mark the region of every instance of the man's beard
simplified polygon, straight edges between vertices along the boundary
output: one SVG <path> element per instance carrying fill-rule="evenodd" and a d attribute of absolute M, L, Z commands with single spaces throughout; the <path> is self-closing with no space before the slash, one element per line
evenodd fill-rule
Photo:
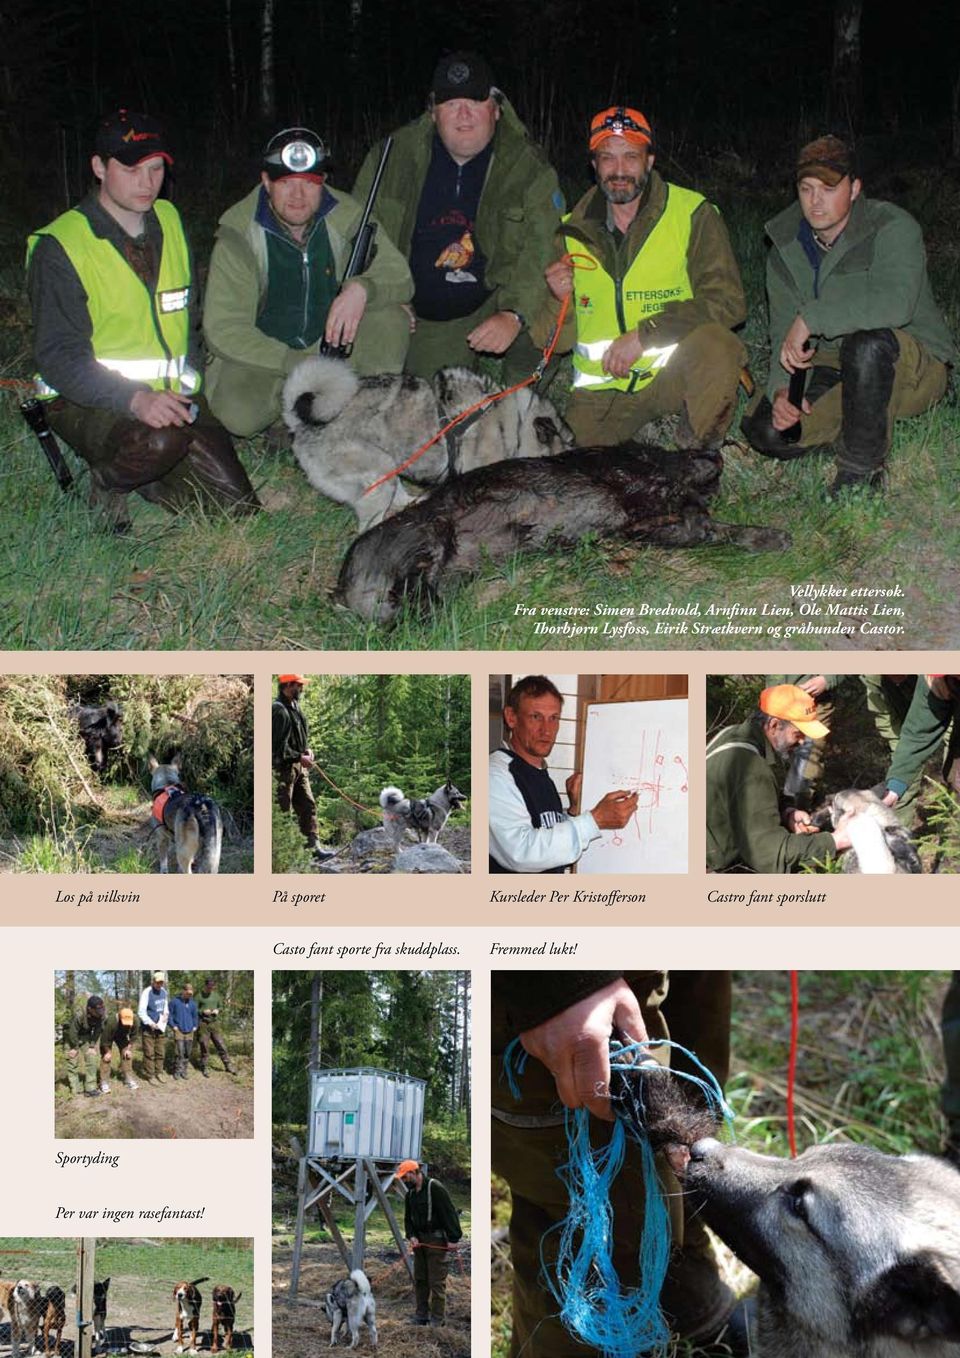
<path fill-rule="evenodd" d="M 600 183 L 601 191 L 610 203 L 616 205 L 621 205 L 629 203 L 640 197 L 649 179 L 649 171 L 641 178 L 630 176 L 609 176 Z M 615 188 L 610 187 L 610 179 L 623 180 L 623 186 Z"/>

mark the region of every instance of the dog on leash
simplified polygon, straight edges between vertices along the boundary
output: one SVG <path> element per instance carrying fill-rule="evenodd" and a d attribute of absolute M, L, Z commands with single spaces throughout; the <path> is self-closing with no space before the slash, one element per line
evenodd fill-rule
<path fill-rule="evenodd" d="M 10 1317 L 12 1346 L 15 1352 L 21 1345 L 25 1350 L 28 1343 L 35 1348 L 34 1339 L 42 1313 L 42 1296 L 39 1284 L 25 1279 L 12 1281 L 0 1281 L 0 1309 L 6 1310 Z"/>
<path fill-rule="evenodd" d="M 110 1276 L 99 1282 L 95 1280 L 93 1287 L 93 1341 L 95 1347 L 105 1345 L 106 1339 L 107 1297 L 110 1281 Z"/>
<path fill-rule="evenodd" d="M 66 1320 L 66 1295 L 63 1289 L 53 1284 L 39 1298 L 39 1313 L 37 1319 L 37 1335 L 34 1347 L 37 1348 L 42 1339 L 44 1358 L 60 1354 L 62 1333 Z M 50 1348 L 50 1337 L 55 1332 L 54 1347 Z"/>
<path fill-rule="evenodd" d="M 211 1342 L 211 1352 L 216 1353 L 220 1348 L 219 1340 L 221 1329 L 223 1333 L 223 1349 L 233 1350 L 233 1337 L 236 1313 L 236 1304 L 242 1297 L 242 1293 L 235 1293 L 232 1287 L 225 1285 L 215 1285 L 212 1291 L 212 1300 L 213 1312 Z"/>
<path fill-rule="evenodd" d="M 150 759 L 152 801 L 150 825 L 159 839 L 160 873 L 167 873 L 170 849 L 174 850 L 179 872 L 217 874 L 219 870 L 223 833 L 223 817 L 218 805 L 211 797 L 187 792 L 182 783 L 180 766 L 176 758 L 170 764 L 159 764 L 152 755 Z"/>
<path fill-rule="evenodd" d="M 420 842 L 437 843 L 441 831 L 450 815 L 468 800 L 448 779 L 445 784 L 435 790 L 431 796 L 425 799 L 408 799 L 399 788 L 389 786 L 382 789 L 379 799 L 383 814 L 384 828 L 395 844 L 399 844 L 405 832 L 412 829 Z"/>
<path fill-rule="evenodd" d="M 886 805 L 875 791 L 850 789 L 835 793 L 826 809 L 812 818 L 819 827 L 845 831 L 851 840 L 851 849 L 843 855 L 843 873 L 863 874 L 922 873 L 922 867 L 913 839 L 891 808 Z"/>
<path fill-rule="evenodd" d="M 176 1303 L 175 1320 L 175 1347 L 174 1352 L 179 1354 L 186 1351 L 195 1352 L 197 1348 L 202 1296 L 198 1289 L 199 1283 L 209 1281 L 208 1277 L 201 1277 L 191 1282 L 181 1281 L 174 1286 L 173 1295 Z M 189 1349 L 185 1348 L 185 1328 L 189 1338 Z"/>
<path fill-rule="evenodd" d="M 293 436 L 293 452 L 314 488 L 335 501 L 353 506 L 362 532 L 415 501 L 409 486 L 435 485 L 451 476 L 507 459 L 535 457 L 558 452 L 572 444 L 573 436 L 550 402 L 529 387 L 512 393 L 475 418 L 470 417 L 422 455 L 400 476 L 392 476 L 368 495 L 366 490 L 439 432 L 452 418 L 498 390 L 490 380 L 464 369 L 441 369 L 430 382 L 408 375 L 359 377 L 341 360 L 315 356 L 299 364 L 285 381 L 282 402 L 283 419 Z"/>
<path fill-rule="evenodd" d="M 369 1282 L 362 1269 L 354 1269 L 348 1277 L 337 1281 L 325 1297 L 324 1308 L 331 1325 L 330 1347 L 336 1346 L 342 1327 L 346 1325 L 350 1338 L 350 1348 L 358 1344 L 361 1326 L 365 1324 L 369 1330 L 372 1347 L 376 1348 L 378 1343 L 376 1323 L 376 1305 Z"/>
<path fill-rule="evenodd" d="M 764 1156 L 708 1138 L 694 1143 L 682 1173 L 684 1187 L 710 1227 L 760 1278 L 754 1358 L 955 1358 L 960 1351 L 960 1173 L 945 1162 L 917 1154 L 894 1157 L 863 1146 L 830 1144 L 813 1147 L 793 1161 Z"/>
<path fill-rule="evenodd" d="M 424 498 L 364 533 L 352 544 L 341 567 L 333 599 L 368 620 L 383 624 L 392 622 L 408 594 L 425 607 L 457 581 L 480 571 L 485 561 L 501 562 L 521 552 L 575 547 L 588 533 L 616 541 L 626 539 L 669 547 L 730 544 L 752 551 L 783 551 L 790 545 L 789 535 L 775 530 L 719 523 L 709 516 L 708 501 L 718 488 L 723 459 L 711 450 L 682 454 L 634 443 L 617 448 L 576 448 L 552 457 L 500 462 L 451 479 Z"/>

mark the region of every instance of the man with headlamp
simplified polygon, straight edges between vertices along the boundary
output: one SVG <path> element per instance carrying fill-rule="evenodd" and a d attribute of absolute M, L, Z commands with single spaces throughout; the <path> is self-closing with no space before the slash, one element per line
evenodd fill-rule
<path fill-rule="evenodd" d="M 654 168 L 653 134 L 647 118 L 636 109 L 618 105 L 597 113 L 591 123 L 588 146 L 597 182 L 564 219 L 557 236 L 557 258 L 545 271 L 552 298 L 533 326 L 534 339 L 544 343 L 556 322 L 562 301 L 572 299 L 557 349 L 573 349 L 573 392 L 565 416 L 580 443 L 610 446 L 636 436 L 644 424 L 663 415 L 679 415 L 675 443 L 682 448 L 718 446 L 731 422 L 745 349 L 731 330 L 745 319 L 746 307 L 738 268 L 723 221 L 715 207 L 695 191 L 664 181 Z"/>
<path fill-rule="evenodd" d="M 282 385 L 291 370 L 324 342 L 333 347 L 353 345 L 349 363 L 360 374 L 401 372 L 408 342 L 408 321 L 402 306 L 413 294 L 407 263 L 381 231 L 372 260 L 363 272 L 340 285 L 363 210 L 354 199 L 325 185 L 330 154 L 317 133 L 299 126 L 278 132 L 265 146 L 260 184 L 222 215 L 212 255 L 204 309 L 204 332 L 211 355 L 207 377 L 210 405 L 229 430 L 240 436 L 254 435 L 279 420 Z"/>

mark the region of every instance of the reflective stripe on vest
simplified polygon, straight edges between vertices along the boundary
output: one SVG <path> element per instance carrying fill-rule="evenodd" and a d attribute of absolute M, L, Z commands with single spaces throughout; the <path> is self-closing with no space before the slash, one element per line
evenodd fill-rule
<path fill-rule="evenodd" d="M 636 329 L 639 324 L 660 314 L 668 302 L 691 299 L 693 293 L 687 269 L 687 255 L 693 214 L 704 200 L 700 194 L 669 183 L 664 211 L 619 283 L 608 274 L 588 244 L 577 238 L 565 237 L 566 250 L 595 258 L 598 268 L 582 274 L 582 285 L 575 275 L 574 298 L 578 340 L 573 355 L 574 389 L 604 389 L 632 391 L 647 384 L 666 365 L 676 348 L 676 344 L 646 350 L 626 378 L 614 378 L 602 370 L 601 358 L 617 336 Z"/>
<path fill-rule="evenodd" d="M 157 390 L 169 389 L 190 394 L 200 389 L 200 375 L 188 364 L 190 276 L 189 254 L 178 211 L 170 202 L 159 200 L 153 205 L 163 233 L 158 279 L 152 296 L 112 242 L 96 235 L 84 214 L 73 208 L 29 238 L 27 252 L 28 263 L 40 235 L 52 235 L 65 251 L 85 291 L 92 328 L 91 342 L 96 360 L 111 371 Z M 46 399 L 57 392 L 38 376 L 36 393 Z"/>

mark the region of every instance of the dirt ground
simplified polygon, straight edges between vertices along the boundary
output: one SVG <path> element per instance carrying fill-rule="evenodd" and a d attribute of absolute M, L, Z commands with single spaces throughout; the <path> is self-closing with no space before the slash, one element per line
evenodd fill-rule
<path fill-rule="evenodd" d="M 417 1327 L 412 1324 L 414 1287 L 394 1247 L 368 1250 L 364 1266 L 371 1283 L 377 1307 L 378 1353 L 382 1358 L 468 1358 L 470 1351 L 470 1263 L 467 1242 L 461 1242 L 457 1259 L 452 1262 L 447 1284 L 447 1316 L 444 1328 Z M 273 1245 L 273 1358 L 313 1358 L 330 1344 L 330 1325 L 321 1304 L 326 1291 L 349 1272 L 334 1245 L 306 1245 L 302 1256 L 298 1299 L 290 1300 L 289 1291 L 292 1251 L 286 1246 Z M 368 1333 L 363 1329 L 357 1350 L 370 1349 Z"/>
<path fill-rule="evenodd" d="M 139 1088 L 133 1091 L 113 1079 L 110 1093 L 95 1099 L 67 1093 L 59 1087 L 55 1107 L 55 1134 L 58 1138 L 191 1139 L 232 1139 L 253 1137 L 254 1125 L 252 1075 L 241 1060 L 239 1078 L 224 1073 L 216 1058 L 211 1062 L 208 1079 L 192 1068 L 186 1082 L 167 1076 L 162 1086 L 148 1085 L 137 1077 Z"/>
<path fill-rule="evenodd" d="M 93 871 L 111 871 L 117 860 L 140 852 L 152 872 L 159 872 L 158 841 L 147 828 L 151 810 L 149 798 L 133 806 L 124 805 L 118 789 L 107 784 L 98 788 L 103 813 L 101 821 L 94 827 L 79 828 L 76 833 L 79 841 L 85 845 L 85 858 Z M 250 871 L 254 842 L 252 834 L 243 836 L 238 833 L 230 817 L 226 816 L 220 866 L 221 874 Z M 0 839 L 0 873 L 17 871 L 22 845 L 17 839 Z M 176 872 L 176 859 L 171 850 L 169 862 L 170 872 Z"/>

